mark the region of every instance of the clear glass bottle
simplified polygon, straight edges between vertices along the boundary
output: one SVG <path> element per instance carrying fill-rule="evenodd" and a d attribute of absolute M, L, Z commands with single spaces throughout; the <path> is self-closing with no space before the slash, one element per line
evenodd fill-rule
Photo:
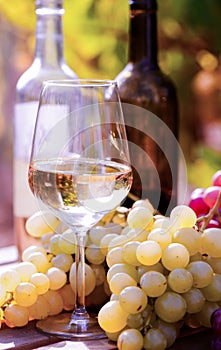
<path fill-rule="evenodd" d="M 36 204 L 34 197 L 29 188 L 28 183 L 28 164 L 30 156 L 31 145 L 33 132 L 40 93 L 43 81 L 51 79 L 69 79 L 77 77 L 74 71 L 66 64 L 63 53 L 63 36 L 62 17 L 64 13 L 63 4 L 63 0 L 36 0 L 36 21 L 35 52 L 32 65 L 24 72 L 17 82 L 14 113 L 14 153 L 13 176 L 13 191 L 14 231 L 19 256 L 28 245 L 37 243 L 25 232 L 25 222 L 33 213 L 39 210 Z"/>
<path fill-rule="evenodd" d="M 176 205 L 177 199 L 178 155 L 176 144 L 176 139 L 178 136 L 178 106 L 176 89 L 171 79 L 161 71 L 158 64 L 157 21 L 157 0 L 130 0 L 129 51 L 129 56 L 128 63 L 123 70 L 116 78 L 119 87 L 120 95 L 123 104 L 125 119 L 127 126 L 127 135 L 130 142 L 130 149 L 131 159 L 134 170 L 134 180 L 131 192 L 132 198 L 148 198 L 156 208 L 163 214 L 170 210 Z M 150 114 L 144 113 L 144 109 L 153 113 L 157 118 Z M 167 127 L 171 130 L 174 136 L 171 137 Z M 142 107 L 134 109 L 131 105 Z M 127 200 L 128 202 L 131 206 L 131 201 Z"/>

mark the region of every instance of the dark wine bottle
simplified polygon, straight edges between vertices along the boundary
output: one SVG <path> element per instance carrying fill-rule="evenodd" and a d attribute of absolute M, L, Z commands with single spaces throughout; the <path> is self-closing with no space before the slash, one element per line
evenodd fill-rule
<path fill-rule="evenodd" d="M 169 213 L 177 203 L 178 154 L 177 140 L 178 136 L 178 105 L 176 89 L 174 84 L 170 78 L 161 71 L 158 64 L 157 10 L 157 0 L 130 0 L 129 51 L 129 58 L 128 63 L 121 73 L 116 78 L 118 83 L 121 99 L 123 105 L 126 127 L 134 175 L 133 185 L 130 194 L 131 198 L 148 198 L 156 209 L 158 209 L 162 214 Z"/>

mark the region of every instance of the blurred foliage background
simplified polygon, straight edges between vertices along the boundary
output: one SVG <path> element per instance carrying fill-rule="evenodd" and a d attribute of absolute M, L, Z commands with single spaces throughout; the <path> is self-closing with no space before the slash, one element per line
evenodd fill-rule
<path fill-rule="evenodd" d="M 171 76 L 177 87 L 180 105 L 180 143 L 186 159 L 190 186 L 204 187 L 210 185 L 213 172 L 221 167 L 221 41 L 221 0 L 158 0 L 158 9 L 159 64 L 163 71 Z M 63 18 L 64 43 L 66 61 L 79 77 L 104 78 L 113 78 L 120 72 L 127 62 L 128 32 L 128 0 L 64 0 L 65 14 Z M 12 226 L 12 146 L 13 142 L 12 127 L 14 94 L 16 82 L 18 78 L 32 62 L 34 52 L 35 18 L 35 5 L 34 0 L 0 0 L 0 102 L 0 167 L 1 183 L 0 206 L 0 232 L 7 245 Z"/>

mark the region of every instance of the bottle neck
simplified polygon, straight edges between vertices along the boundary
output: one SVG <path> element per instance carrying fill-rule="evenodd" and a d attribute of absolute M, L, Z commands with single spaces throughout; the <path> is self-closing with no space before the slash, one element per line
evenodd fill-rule
<path fill-rule="evenodd" d="M 37 20 L 36 25 L 36 29 L 35 56 L 35 61 L 43 67 L 48 68 L 56 68 L 61 65 L 64 61 L 63 52 L 63 39 L 62 16 L 64 13 L 61 0 L 36 0 L 36 12 Z"/>
<path fill-rule="evenodd" d="M 142 62 L 150 68 L 158 68 L 158 54 L 157 31 L 157 17 L 156 10 L 146 9 L 131 9 L 130 12 L 129 40 L 129 61 L 135 63 Z"/>

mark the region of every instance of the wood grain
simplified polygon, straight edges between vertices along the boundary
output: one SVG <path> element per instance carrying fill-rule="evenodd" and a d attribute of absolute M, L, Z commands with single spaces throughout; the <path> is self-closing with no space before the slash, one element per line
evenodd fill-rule
<path fill-rule="evenodd" d="M 41 333 L 35 328 L 35 321 L 31 321 L 26 327 L 11 329 L 4 325 L 0 332 L 0 350 L 7 350 L 11 349 L 22 350 L 31 350 L 35 349 L 42 350 L 54 350 L 52 349 L 66 350 L 70 349 L 75 350 L 117 350 L 116 345 L 106 339 L 83 341 L 64 341 L 53 336 L 49 336 Z M 213 334 L 212 329 L 207 329 L 190 335 L 186 335 L 178 338 L 173 346 L 168 349 L 170 350 L 211 350 L 210 345 Z"/>

